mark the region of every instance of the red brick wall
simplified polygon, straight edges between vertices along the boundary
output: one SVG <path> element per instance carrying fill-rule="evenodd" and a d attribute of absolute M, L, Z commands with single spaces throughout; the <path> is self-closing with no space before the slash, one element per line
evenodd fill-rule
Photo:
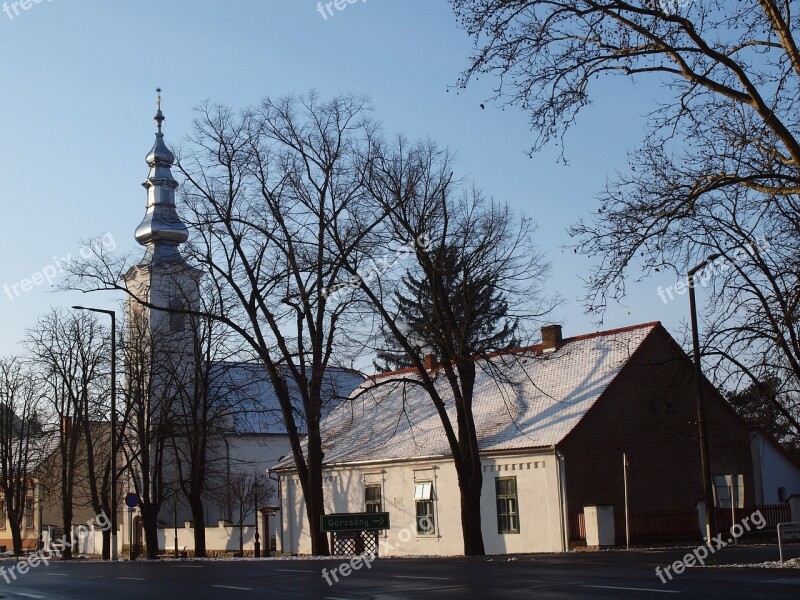
<path fill-rule="evenodd" d="M 631 513 L 692 508 L 703 498 L 698 432 L 696 422 L 696 399 L 692 364 L 660 326 L 653 332 L 596 404 L 559 446 L 565 458 L 567 497 L 570 515 L 588 504 L 614 504 L 616 514 L 624 510 L 623 451 L 627 453 L 629 465 L 628 478 Z M 744 475 L 746 505 L 754 502 L 753 480 L 748 428 L 724 404 L 724 400 L 710 385 L 705 388 L 712 474 L 740 473 Z"/>

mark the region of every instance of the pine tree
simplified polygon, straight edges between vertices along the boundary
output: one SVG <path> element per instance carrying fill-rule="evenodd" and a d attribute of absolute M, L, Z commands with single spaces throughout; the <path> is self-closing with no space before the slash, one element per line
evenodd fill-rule
<path fill-rule="evenodd" d="M 509 303 L 496 278 L 496 272 L 477 272 L 459 250 L 451 246 L 437 249 L 432 259 L 436 276 L 443 283 L 438 294 L 434 293 L 427 277 L 408 272 L 402 277 L 400 285 L 394 294 L 397 311 L 397 320 L 403 324 L 404 333 L 415 341 L 420 354 L 445 355 L 444 348 L 450 347 L 469 354 L 478 354 L 513 347 L 520 343 L 516 337 L 518 321 L 509 317 Z M 413 361 L 388 329 L 382 328 L 383 348 L 378 351 L 374 366 L 380 373 L 413 366 Z M 452 307 L 455 325 L 437 322 L 432 309 L 435 300 L 446 302 Z"/>

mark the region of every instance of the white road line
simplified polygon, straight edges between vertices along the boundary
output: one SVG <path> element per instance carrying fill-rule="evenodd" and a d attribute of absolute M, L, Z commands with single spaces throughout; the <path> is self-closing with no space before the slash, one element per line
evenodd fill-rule
<path fill-rule="evenodd" d="M 290 569 L 274 569 L 277 571 L 286 572 L 307 573 L 316 573 L 317 571 L 308 570 Z"/>
<path fill-rule="evenodd" d="M 147 579 L 146 578 L 132 577 L 117 577 L 117 579 L 124 580 L 130 580 L 147 581 Z"/>
<path fill-rule="evenodd" d="M 37 599 L 41 599 L 46 597 L 44 596 L 29 593 L 17 592 L 15 592 L 15 594 L 20 596 L 32 598 Z"/>
<path fill-rule="evenodd" d="M 246 591 L 250 591 L 252 588 L 223 585 L 211 585 L 211 587 L 227 589 L 241 590 Z"/>
<path fill-rule="evenodd" d="M 45 573 L 45 575 L 50 576 L 67 576 L 70 574 L 64 573 Z"/>
<path fill-rule="evenodd" d="M 415 576 L 392 576 L 395 578 L 412 579 L 435 580 L 449 580 L 452 578 L 440 577 L 435 577 Z"/>
<path fill-rule="evenodd" d="M 583 585 L 582 587 L 605 589 L 625 590 L 632 591 L 640 591 L 662 593 L 681 593 L 680 591 L 674 590 L 670 590 L 647 588 L 626 587 L 616 586 L 592 585 Z"/>

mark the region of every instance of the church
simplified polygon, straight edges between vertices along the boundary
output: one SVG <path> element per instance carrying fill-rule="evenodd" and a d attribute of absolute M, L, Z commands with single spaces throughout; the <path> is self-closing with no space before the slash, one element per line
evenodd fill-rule
<path fill-rule="evenodd" d="M 276 548 L 280 520 L 275 483 L 267 479 L 267 470 L 292 453 L 279 402 L 265 367 L 261 363 L 218 360 L 209 364 L 196 358 L 198 320 L 184 313 L 156 309 L 199 310 L 202 306 L 201 290 L 202 272 L 188 263 L 180 248 L 190 235 L 176 208 L 177 181 L 171 171 L 176 158 L 167 146 L 162 129 L 164 118 L 159 94 L 155 143 L 146 158 L 150 171 L 143 185 L 147 191 L 146 214 L 134 232 L 136 240 L 145 250 L 141 259 L 123 276 L 129 293 L 125 308 L 126 330 L 130 342 L 125 352 L 127 402 L 140 408 L 136 418 L 128 421 L 118 461 L 127 466 L 121 496 L 134 492 L 141 502 L 131 510 L 124 508 L 119 517 L 121 547 L 132 546 L 135 554 L 141 554 L 146 541 L 142 513 L 161 499 L 158 515 L 158 550 L 193 552 L 195 522 L 180 483 L 192 474 L 193 448 L 199 443 L 196 433 L 200 421 L 207 420 L 205 463 L 206 481 L 202 495 L 207 554 L 243 551 L 251 555 L 259 539 L 264 555 Z M 325 375 L 324 390 L 330 402 L 347 397 L 364 379 L 353 370 L 330 368 Z M 166 420 L 172 429 L 170 440 L 157 433 Z M 202 334 L 212 336 L 214 330 L 207 328 Z M 284 376 L 292 388 L 292 380 L 288 372 Z"/>

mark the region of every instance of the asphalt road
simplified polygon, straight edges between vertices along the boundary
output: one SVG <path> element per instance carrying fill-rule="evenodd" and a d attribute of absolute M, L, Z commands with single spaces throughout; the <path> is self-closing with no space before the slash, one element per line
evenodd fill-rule
<path fill-rule="evenodd" d="M 719 599 L 746 598 L 795 600 L 800 597 L 800 569 L 692 568 L 663 585 L 655 573 L 655 566 L 663 567 L 682 557 L 687 550 L 639 550 L 481 558 L 380 559 L 344 576 L 337 570 L 338 583 L 329 571 L 342 565 L 342 560 L 145 561 L 110 563 L 82 560 L 41 564 L 7 583 L 4 579 L 14 562 L 0 562 L 0 598 L 73 599 L 201 600 L 206 598 L 246 600 L 250 598 L 356 600 L 368 599 L 501 599 L 530 598 L 565 599 L 592 598 L 629 599 L 658 597 Z M 773 560 L 778 556 L 776 547 L 726 548 L 713 555 L 712 562 L 723 564 Z M 792 546 L 786 557 L 800 557 L 800 546 Z M 322 568 L 330 575 L 323 577 Z"/>

